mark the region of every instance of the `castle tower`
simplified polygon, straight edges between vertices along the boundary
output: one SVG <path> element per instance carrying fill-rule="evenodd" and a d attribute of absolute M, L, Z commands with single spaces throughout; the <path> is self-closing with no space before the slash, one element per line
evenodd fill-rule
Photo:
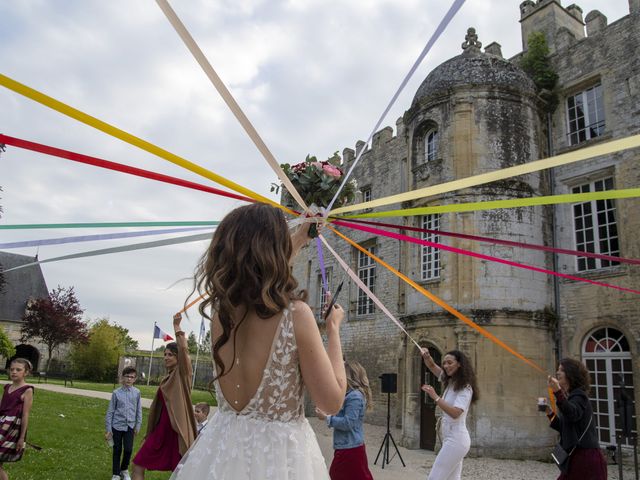
<path fill-rule="evenodd" d="M 410 169 L 408 183 L 414 188 L 422 188 L 526 163 L 539 159 L 543 144 L 535 85 L 519 67 L 499 56 L 482 52 L 475 30 L 470 28 L 462 45 L 463 53 L 436 67 L 418 88 L 411 107 L 404 116 Z M 543 456 L 552 440 L 547 425 L 540 421 L 534 399 L 545 391 L 545 377 L 489 340 L 483 337 L 412 289 L 404 290 L 406 312 L 402 318 L 412 336 L 438 356 L 459 348 L 470 357 L 478 375 L 482 401 L 471 409 L 468 422 L 475 454 L 517 456 L 516 450 L 526 446 L 531 456 Z M 413 278 L 418 277 L 426 288 L 527 357 L 546 368 L 553 369 L 554 347 L 553 324 L 550 314 L 553 301 L 551 284 L 547 276 L 497 263 L 428 248 L 407 248 L 401 266 Z M 548 212 L 541 206 L 414 217 L 412 226 L 540 244 L 548 243 L 550 228 Z M 402 440 L 407 446 L 431 448 L 436 409 L 430 399 L 420 392 L 415 378 L 435 382 L 423 366 L 417 349 L 408 342 L 404 364 L 406 391 Z M 548 187 L 542 174 L 532 174 L 415 201 L 412 207 L 546 195 Z M 438 241 L 458 248 L 532 265 L 550 267 L 550 257 L 544 253 L 442 237 Z"/>
<path fill-rule="evenodd" d="M 527 43 L 530 35 L 535 32 L 540 32 L 544 33 L 547 43 L 551 52 L 555 52 L 559 41 L 557 32 L 567 30 L 576 39 L 580 39 L 585 37 L 582 10 L 577 5 L 573 4 L 566 8 L 562 7 L 560 0 L 538 0 L 536 4 L 531 0 L 526 0 L 520 4 L 521 20 L 520 18 L 523 51 L 526 51 L 528 47 Z"/>

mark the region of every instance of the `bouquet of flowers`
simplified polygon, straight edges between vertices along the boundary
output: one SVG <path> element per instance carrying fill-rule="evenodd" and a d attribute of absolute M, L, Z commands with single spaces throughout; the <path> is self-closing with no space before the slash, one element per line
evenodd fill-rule
<path fill-rule="evenodd" d="M 294 165 L 282 164 L 281 167 L 307 205 L 322 208 L 327 208 L 343 180 L 344 172 L 341 166 L 341 157 L 336 151 L 333 156 L 324 161 L 318 161 L 316 157 L 307 155 L 305 161 Z M 335 206 L 341 206 L 353 201 L 356 195 L 357 185 L 356 180 L 349 180 L 340 192 L 339 196 L 334 203 Z M 284 189 L 283 199 L 285 203 L 291 203 L 293 200 L 290 194 Z M 272 184 L 271 191 L 278 193 L 282 185 Z"/>

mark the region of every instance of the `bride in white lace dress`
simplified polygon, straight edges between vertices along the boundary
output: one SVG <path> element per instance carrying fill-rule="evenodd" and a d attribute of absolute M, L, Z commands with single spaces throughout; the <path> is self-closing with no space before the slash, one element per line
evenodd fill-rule
<path fill-rule="evenodd" d="M 346 379 L 338 330 L 345 313 L 337 304 L 326 320 L 328 343 L 325 351 L 313 313 L 300 295 L 296 295 L 297 282 L 291 274 L 290 260 L 307 240 L 308 223 L 290 237 L 282 211 L 266 204 L 254 204 L 231 211 L 219 225 L 196 271 L 197 290 L 210 296 L 200 306 L 200 313 L 212 320 L 213 353 L 217 376 L 214 382 L 218 410 L 174 471 L 172 479 L 187 480 L 223 479 L 231 480 L 254 479 L 302 480 L 329 479 L 327 469 L 316 438 L 303 412 L 303 392 L 305 386 L 318 409 L 335 413 L 339 411 L 345 394 Z M 216 313 L 210 318 L 212 308 Z"/>

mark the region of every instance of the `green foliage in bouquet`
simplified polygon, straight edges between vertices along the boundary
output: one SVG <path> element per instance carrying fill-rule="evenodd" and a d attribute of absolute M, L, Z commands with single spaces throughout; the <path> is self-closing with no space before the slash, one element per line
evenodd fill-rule
<path fill-rule="evenodd" d="M 294 165 L 286 164 L 280 164 L 283 170 L 303 199 L 309 206 L 313 204 L 320 207 L 327 207 L 333 198 L 343 180 L 344 172 L 341 166 L 341 157 L 336 151 L 333 156 L 324 161 L 318 161 L 316 157 L 307 155 L 305 161 Z M 357 185 L 355 179 L 346 183 L 334 205 L 341 206 L 353 201 L 356 195 Z M 272 183 L 271 192 L 279 193 L 281 185 Z M 287 203 L 293 200 L 290 194 L 285 188 L 284 198 Z"/>

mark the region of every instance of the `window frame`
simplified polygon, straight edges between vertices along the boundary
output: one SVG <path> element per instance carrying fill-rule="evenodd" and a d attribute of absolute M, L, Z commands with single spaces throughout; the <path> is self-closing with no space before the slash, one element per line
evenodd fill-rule
<path fill-rule="evenodd" d="M 602 136 L 606 127 L 606 118 L 604 102 L 604 92 L 601 81 L 598 81 L 583 89 L 567 95 L 565 101 L 565 112 L 567 131 L 567 138 L 569 146 L 574 146 L 589 140 Z"/>
<path fill-rule="evenodd" d="M 423 159 L 425 163 L 432 162 L 438 158 L 439 142 L 439 132 L 437 128 L 431 128 L 427 130 L 424 136 L 423 142 L 424 154 Z"/>
<path fill-rule="evenodd" d="M 356 264 L 358 277 L 375 295 L 375 289 L 377 269 L 375 261 L 370 257 L 356 248 Z M 360 317 L 375 314 L 375 305 L 373 301 L 362 289 L 358 288 L 356 300 L 356 316 Z M 362 245 L 364 249 L 376 256 L 377 244 L 366 246 Z"/>
<path fill-rule="evenodd" d="M 322 281 L 322 272 L 318 270 L 317 276 L 316 301 L 317 309 L 316 313 L 319 320 L 322 320 L 322 312 L 324 307 L 327 303 L 327 292 L 324 291 Z M 333 267 L 326 267 L 325 270 L 329 291 L 332 291 L 333 287 Z"/>
<path fill-rule="evenodd" d="M 615 200 L 594 200 L 571 204 L 571 213 L 573 220 L 573 238 L 575 250 L 621 257 L 620 238 Z M 607 175 L 592 179 L 587 179 L 570 187 L 572 193 L 582 193 L 611 190 L 615 188 L 613 175 Z M 576 256 L 575 263 L 575 272 L 587 272 L 601 270 L 619 266 L 621 262 L 615 262 L 596 258 Z M 606 243 L 606 250 L 601 247 Z"/>
<path fill-rule="evenodd" d="M 440 280 L 441 266 L 440 249 L 433 247 L 424 245 L 420 245 L 419 256 L 420 254 L 420 277 L 422 281 Z M 420 217 L 420 228 L 432 230 L 440 230 L 441 214 L 428 214 Z M 432 242 L 440 243 L 440 234 L 421 232 L 421 239 Z"/>

